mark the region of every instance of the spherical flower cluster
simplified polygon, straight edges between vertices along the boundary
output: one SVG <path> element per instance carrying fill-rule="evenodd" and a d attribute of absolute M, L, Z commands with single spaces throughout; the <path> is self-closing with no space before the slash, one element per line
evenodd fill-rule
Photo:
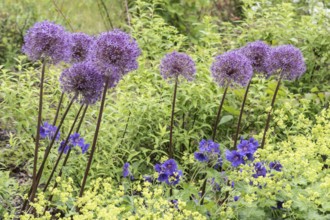
<path fill-rule="evenodd" d="M 93 104 L 100 99 L 102 93 L 103 85 L 103 79 L 102 75 L 94 66 L 91 62 L 83 62 L 75 64 L 71 67 L 63 71 L 60 77 L 61 89 L 65 92 L 78 99 L 80 103 L 85 104 L 89 104 L 87 105 Z"/>
<path fill-rule="evenodd" d="M 167 183 L 169 185 L 174 185 L 178 184 L 180 180 L 182 175 L 182 171 L 178 169 L 176 162 L 174 159 L 170 159 L 161 164 L 156 164 L 154 167 L 155 171 L 158 172 L 159 176 L 158 177 L 158 181 Z"/>
<path fill-rule="evenodd" d="M 124 32 L 117 29 L 112 31 L 101 34 L 95 41 L 91 48 L 90 53 L 90 58 L 104 75 L 105 76 L 110 77 L 111 82 L 110 85 L 111 87 L 115 85 L 120 79 L 123 75 L 138 68 L 137 59 L 141 52 L 135 40 L 131 36 Z"/>
<path fill-rule="evenodd" d="M 162 76 L 164 79 L 171 78 L 175 78 L 179 76 L 180 75 L 190 81 L 194 79 L 196 71 L 195 64 L 191 57 L 184 53 L 180 53 L 180 52 L 175 51 L 173 52 L 165 55 L 163 59 L 161 61 L 160 68 L 160 72 Z"/>
<path fill-rule="evenodd" d="M 230 51 L 216 57 L 214 62 L 212 63 L 211 70 L 212 76 L 215 82 L 220 86 L 232 86 L 239 85 L 243 86 L 247 85 L 253 74 L 253 69 L 250 60 L 245 56 L 237 50 L 233 50 L 235 51 Z"/>
<path fill-rule="evenodd" d="M 241 138 L 241 140 L 238 146 L 237 147 L 237 151 L 235 150 L 229 151 L 228 149 L 226 152 L 226 159 L 232 163 L 232 166 L 236 167 L 240 165 L 245 163 L 245 159 L 253 161 L 254 159 L 254 157 L 253 156 L 257 149 L 259 145 L 257 141 L 253 138 L 248 139 L 250 140 L 245 140 Z"/>
<path fill-rule="evenodd" d="M 63 152 L 65 155 L 71 148 L 76 146 L 81 148 L 82 152 L 82 154 L 86 153 L 90 145 L 90 144 L 85 143 L 85 140 L 77 133 L 73 133 L 75 134 L 70 135 L 69 140 L 66 146 L 65 145 L 65 141 L 62 141 L 60 144 L 60 146 L 58 150 L 60 152 L 64 151 Z"/>
<path fill-rule="evenodd" d="M 282 45 L 277 47 L 276 47 L 271 50 L 270 59 L 269 69 L 271 74 L 276 73 L 279 71 L 282 75 L 284 79 L 292 80 L 295 79 L 299 78 L 306 70 L 306 66 L 304 61 L 303 56 L 300 50 L 292 45 Z"/>
<path fill-rule="evenodd" d="M 52 139 L 54 136 L 57 130 L 57 127 L 52 125 L 47 122 L 43 122 L 45 123 L 41 126 L 40 127 L 40 136 L 42 139 L 47 138 Z M 60 137 L 60 131 L 59 131 L 56 136 L 55 140 L 58 140 Z"/>
<path fill-rule="evenodd" d="M 254 70 L 255 71 L 259 73 L 267 74 L 269 69 L 269 58 L 271 51 L 271 47 L 262 41 L 257 41 L 249 43 L 247 45 L 240 49 L 240 52 L 244 55 L 249 59 Z"/>
<path fill-rule="evenodd" d="M 130 177 L 131 180 L 134 180 L 134 176 L 132 174 L 129 168 L 130 168 L 130 164 L 127 162 L 123 165 L 123 169 L 122 174 L 124 178 L 129 177 Z"/>
<path fill-rule="evenodd" d="M 75 33 L 71 34 L 72 47 L 71 48 L 71 62 L 82 62 L 86 60 L 88 56 L 89 51 L 94 41 L 94 38 L 84 33 Z"/>
<path fill-rule="evenodd" d="M 24 37 L 24 44 L 22 49 L 25 54 L 33 61 L 38 60 L 44 58 L 49 58 L 53 63 L 57 63 L 61 61 L 66 61 L 69 59 L 70 55 L 71 42 L 67 32 L 66 32 L 62 26 L 53 23 L 48 21 L 44 21 L 36 23 L 33 27 L 29 29 Z"/>
<path fill-rule="evenodd" d="M 200 142 L 199 147 L 199 151 L 195 152 L 194 155 L 195 159 L 201 162 L 212 162 L 216 161 L 216 166 L 220 166 L 222 165 L 222 161 L 220 153 L 219 144 L 214 142 L 211 140 L 204 140 L 204 139 Z"/>

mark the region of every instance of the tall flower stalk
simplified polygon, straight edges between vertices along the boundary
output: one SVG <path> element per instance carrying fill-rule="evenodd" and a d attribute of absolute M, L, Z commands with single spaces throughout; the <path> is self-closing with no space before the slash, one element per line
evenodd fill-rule
<path fill-rule="evenodd" d="M 269 70 L 269 59 L 271 48 L 265 43 L 261 41 L 257 41 L 250 43 L 245 46 L 239 50 L 242 54 L 246 56 L 250 61 L 254 71 L 255 72 L 262 75 L 267 75 Z M 236 147 L 240 131 L 240 127 L 243 114 L 247 98 L 251 83 L 252 77 L 251 77 L 246 88 L 242 104 L 241 105 L 239 117 L 236 130 L 236 133 L 234 137 L 234 144 L 233 149 Z"/>
<path fill-rule="evenodd" d="M 106 97 L 107 92 L 109 88 L 115 87 L 121 78 L 126 74 L 138 68 L 137 59 L 141 52 L 135 40 L 131 36 L 124 32 L 117 29 L 112 31 L 108 32 L 102 34 L 94 41 L 89 54 L 89 58 L 95 65 L 102 74 L 105 82 L 103 89 L 102 99 L 93 140 L 91 151 L 86 167 L 79 194 L 80 197 L 82 197 L 85 187 L 87 179 L 92 162 L 95 150 L 102 118 Z"/>
<path fill-rule="evenodd" d="M 174 117 L 178 83 L 179 77 L 180 75 L 190 81 L 194 79 L 196 71 L 195 64 L 194 62 L 187 54 L 174 51 L 174 52 L 165 55 L 161 61 L 160 68 L 160 72 L 162 76 L 165 80 L 169 78 L 174 78 L 175 82 L 173 94 L 172 107 L 171 113 L 170 136 L 168 152 L 169 158 L 174 158 L 173 137 Z"/>
<path fill-rule="evenodd" d="M 267 132 L 269 128 L 270 118 L 271 120 L 271 114 L 274 108 L 276 98 L 280 87 L 281 81 L 285 79 L 289 80 L 293 80 L 298 78 L 306 71 L 306 67 L 304 61 L 301 51 L 297 48 L 291 45 L 282 45 L 272 49 L 270 54 L 269 75 L 272 74 L 272 75 L 279 74 L 277 85 L 272 99 L 270 111 L 268 113 L 265 128 L 263 133 L 263 137 L 261 145 L 261 148 L 264 148 Z"/>
<path fill-rule="evenodd" d="M 42 118 L 43 94 L 43 89 L 45 74 L 45 69 L 47 61 L 50 63 L 57 63 L 67 59 L 69 51 L 68 49 L 69 42 L 67 38 L 67 35 L 63 27 L 47 21 L 37 23 L 27 31 L 27 33 L 24 37 L 24 44 L 22 50 L 32 61 L 42 60 L 42 69 L 40 82 L 39 103 L 38 110 L 37 127 L 37 131 L 35 143 L 32 185 L 35 185 L 37 181 L 37 164 L 39 148 L 40 134 L 40 129 Z"/>

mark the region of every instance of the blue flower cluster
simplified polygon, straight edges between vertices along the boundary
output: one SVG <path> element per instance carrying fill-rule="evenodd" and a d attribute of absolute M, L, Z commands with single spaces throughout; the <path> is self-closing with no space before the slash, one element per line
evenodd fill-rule
<path fill-rule="evenodd" d="M 250 140 L 245 140 L 241 138 L 241 140 L 237 147 L 237 150 L 233 150 L 231 151 L 227 150 L 226 153 L 226 159 L 232 163 L 232 166 L 236 167 L 240 165 L 241 164 L 245 164 L 246 159 L 249 160 L 253 161 L 254 159 L 254 157 L 253 156 L 257 149 L 259 145 L 258 141 L 257 141 L 253 138 L 248 139 Z"/>
<path fill-rule="evenodd" d="M 43 122 L 45 123 L 41 126 L 40 127 L 40 137 L 43 139 L 47 138 L 52 139 L 54 136 L 56 132 L 57 128 L 57 127 L 52 125 L 47 122 Z M 58 140 L 60 137 L 60 132 L 58 132 L 56 136 L 55 140 Z"/>
<path fill-rule="evenodd" d="M 252 176 L 255 178 L 259 178 L 257 177 L 261 176 L 265 177 L 267 172 L 266 168 L 263 163 L 259 162 L 254 165 L 255 167 L 255 172 Z M 275 170 L 279 172 L 282 171 L 282 165 L 278 162 L 274 161 L 276 162 L 270 162 L 269 166 L 271 170 Z"/>
<path fill-rule="evenodd" d="M 124 178 L 128 177 L 132 180 L 134 180 L 134 177 L 131 172 L 129 168 L 130 168 L 130 164 L 127 162 L 126 162 L 123 167 L 123 169 L 122 174 Z"/>
<path fill-rule="evenodd" d="M 62 152 L 66 154 L 71 148 L 76 146 L 81 148 L 82 152 L 82 154 L 86 153 L 90 145 L 91 144 L 85 143 L 85 140 L 77 133 L 73 133 L 75 134 L 70 135 L 69 140 L 66 146 L 63 145 L 65 145 L 65 141 L 62 141 L 58 150 L 60 152 Z"/>
<path fill-rule="evenodd" d="M 209 162 L 216 161 L 216 167 L 222 165 L 222 161 L 220 153 L 219 144 L 214 142 L 211 140 L 205 140 L 203 139 L 199 144 L 199 151 L 194 153 L 194 155 L 195 159 L 201 162 Z"/>
<path fill-rule="evenodd" d="M 167 183 L 169 185 L 174 185 L 178 184 L 182 175 L 182 171 L 177 169 L 179 168 L 178 167 L 176 162 L 174 159 L 170 159 L 161 164 L 156 164 L 154 167 L 155 171 L 159 173 L 158 180 L 158 181 Z"/>

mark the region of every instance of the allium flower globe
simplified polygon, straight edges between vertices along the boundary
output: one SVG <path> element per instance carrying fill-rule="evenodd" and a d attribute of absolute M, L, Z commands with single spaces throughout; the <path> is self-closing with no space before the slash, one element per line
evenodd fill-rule
<path fill-rule="evenodd" d="M 259 73 L 267 74 L 267 73 L 269 69 L 269 58 L 271 50 L 271 47 L 262 41 L 256 41 L 254 42 L 248 43 L 246 46 L 240 49 L 240 52 L 244 55 L 249 59 L 254 70 L 255 71 Z"/>
<path fill-rule="evenodd" d="M 90 51 L 90 58 L 92 62 L 94 62 L 101 72 L 111 80 L 109 87 L 114 87 L 124 74 L 125 74 L 138 68 L 138 64 L 137 59 L 141 52 L 136 41 L 128 34 L 120 30 L 117 29 L 112 31 L 101 34 L 95 41 Z"/>
<path fill-rule="evenodd" d="M 171 78 L 175 78 L 179 76 L 180 75 L 190 81 L 194 79 L 196 71 L 195 64 L 191 57 L 184 53 L 180 53 L 175 51 L 173 52 L 165 55 L 163 59 L 161 61 L 160 68 L 160 72 L 162 76 L 164 79 Z"/>
<path fill-rule="evenodd" d="M 211 66 L 211 70 L 212 76 L 215 82 L 220 86 L 229 86 L 233 87 L 237 85 L 246 86 L 253 74 L 253 69 L 251 63 L 247 57 L 242 54 L 237 50 L 233 50 L 235 51 L 230 51 L 216 57 L 214 61 Z"/>
<path fill-rule="evenodd" d="M 72 47 L 71 48 L 71 62 L 82 62 L 86 60 L 87 59 L 90 48 L 94 41 L 94 38 L 84 33 L 75 33 L 71 34 Z"/>
<path fill-rule="evenodd" d="M 48 21 L 42 21 L 44 22 L 39 22 L 29 29 L 24 37 L 24 44 L 22 50 L 31 60 L 35 61 L 44 58 L 50 58 L 51 62 L 55 63 L 55 64 L 61 61 L 68 61 L 70 55 L 71 41 L 69 35 L 62 26 L 53 23 Z"/>
<path fill-rule="evenodd" d="M 292 45 L 282 45 L 277 47 L 276 47 L 271 50 L 270 59 L 270 65 L 269 67 L 271 74 L 277 73 L 278 71 L 282 74 L 284 79 L 293 80 L 299 78 L 306 70 L 306 66 L 304 61 L 303 56 L 300 50 Z"/>
<path fill-rule="evenodd" d="M 101 73 L 97 70 L 91 62 L 84 62 L 75 64 L 71 67 L 63 71 L 60 77 L 60 81 L 62 90 L 67 93 L 74 97 L 76 96 L 80 103 L 89 105 L 93 104 L 100 99 L 102 93 L 103 85 L 103 77 Z"/>

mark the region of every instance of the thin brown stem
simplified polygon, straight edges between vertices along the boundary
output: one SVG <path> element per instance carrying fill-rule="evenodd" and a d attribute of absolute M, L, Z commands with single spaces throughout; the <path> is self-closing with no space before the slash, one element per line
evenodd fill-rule
<path fill-rule="evenodd" d="M 62 92 L 59 103 L 58 104 L 55 117 L 53 123 L 54 127 L 55 126 L 57 121 L 60 109 L 63 101 L 64 93 Z"/>
<path fill-rule="evenodd" d="M 29 200 L 25 200 L 25 201 L 22 207 L 21 211 L 23 211 L 26 209 L 28 202 L 29 201 L 33 201 L 39 183 L 44 167 L 46 161 L 52 147 L 55 141 L 57 135 L 70 109 L 75 99 L 75 96 L 71 101 L 67 107 L 67 108 L 63 115 L 59 125 L 53 137 L 52 138 L 50 145 L 46 148 L 44 157 L 41 165 L 38 171 L 36 180 L 38 180 L 34 183 L 33 183 L 30 189 L 28 196 L 29 196 Z"/>
<path fill-rule="evenodd" d="M 272 100 L 271 104 L 271 108 L 268 113 L 267 118 L 266 125 L 264 130 L 262 142 L 261 147 L 261 149 L 263 149 L 265 142 L 267 132 L 269 128 L 270 118 L 271 120 L 271 114 L 273 110 L 275 102 L 280 86 L 282 78 L 282 74 L 281 74 L 276 87 Z"/>
<path fill-rule="evenodd" d="M 94 152 L 95 152 L 98 135 L 101 123 L 102 116 L 105 102 L 107 92 L 110 79 L 106 77 L 106 81 L 103 93 L 102 98 L 98 119 L 95 132 L 91 150 L 90 156 L 88 161 L 83 179 L 83 181 L 80 190 L 79 197 L 82 197 L 84 190 L 87 178 L 91 165 L 93 158 Z"/>
<path fill-rule="evenodd" d="M 251 78 L 246 88 L 243 101 L 241 106 L 239 118 L 236 131 L 236 134 L 234 138 L 234 144 L 233 149 L 235 148 L 237 143 L 238 137 L 240 130 L 240 126 L 245 105 L 247 98 L 248 93 L 252 79 Z"/>
<path fill-rule="evenodd" d="M 39 103 L 38 116 L 37 127 L 37 131 L 35 145 L 34 157 L 33 172 L 33 178 L 32 185 L 36 183 L 37 181 L 37 164 L 39 147 L 40 133 L 40 129 L 42 117 L 42 113 L 43 97 L 43 91 L 44 79 L 46 63 L 46 59 L 44 58 L 43 57 L 42 64 L 42 68 L 40 84 Z"/>
<path fill-rule="evenodd" d="M 69 139 L 71 135 L 77 121 L 82 109 L 83 109 L 84 104 L 83 106 L 82 104 L 78 112 L 79 113 L 77 113 L 73 123 L 67 136 L 62 149 L 57 159 L 55 164 L 47 181 L 44 187 L 43 192 L 46 192 L 47 188 L 49 185 L 56 170 L 60 160 L 64 152 L 66 145 L 69 143 Z"/>
<path fill-rule="evenodd" d="M 61 177 L 63 172 L 63 169 L 66 165 L 69 158 L 71 152 L 71 148 L 70 148 L 64 160 L 61 168 L 59 172 L 58 176 Z M 85 117 L 88 107 L 88 105 L 86 105 L 84 110 L 77 127 L 76 129 L 76 133 L 79 133 L 80 128 L 83 121 Z M 53 198 L 53 197 L 52 193 L 49 197 L 48 201 L 51 202 Z M 54 190 L 58 185 L 58 184 L 56 181 L 53 188 Z M 44 215 L 46 211 L 47 211 L 48 207 L 47 205 L 44 211 Z"/>
<path fill-rule="evenodd" d="M 205 177 L 202 187 L 201 199 L 200 204 L 201 205 L 203 205 L 204 201 L 206 187 L 207 179 L 206 177 L 208 176 L 206 174 Z"/>
<path fill-rule="evenodd" d="M 55 0 L 52 0 L 53 3 L 55 7 L 57 12 L 60 13 L 64 20 L 68 25 L 71 31 L 74 32 L 74 30 L 68 18 L 64 15 L 62 11 L 57 4 Z"/>
<path fill-rule="evenodd" d="M 173 98 L 172 105 L 171 120 L 170 131 L 170 135 L 169 152 L 169 158 L 173 158 L 174 154 L 173 143 L 173 131 L 174 119 L 175 105 L 176 101 L 177 87 L 178 81 L 178 77 L 176 77 L 175 82 Z"/>
<path fill-rule="evenodd" d="M 131 26 L 131 24 L 129 12 L 128 4 L 127 0 L 123 1 L 125 2 L 125 7 L 126 11 L 127 21 L 128 25 Z"/>
<path fill-rule="evenodd" d="M 228 86 L 226 86 L 224 92 L 224 93 L 220 102 L 218 111 L 216 120 L 214 126 L 213 130 L 212 139 L 214 142 L 216 135 L 217 129 L 220 117 L 220 115 L 224 102 L 228 88 Z"/>

